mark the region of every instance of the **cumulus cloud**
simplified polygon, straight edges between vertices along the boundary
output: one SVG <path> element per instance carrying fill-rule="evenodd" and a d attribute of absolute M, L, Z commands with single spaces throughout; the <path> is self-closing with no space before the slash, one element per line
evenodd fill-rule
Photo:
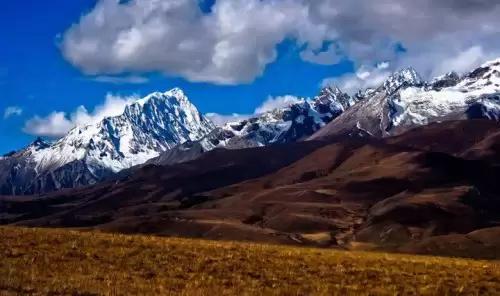
<path fill-rule="evenodd" d="M 23 131 L 31 135 L 51 137 L 52 138 L 58 138 L 64 136 L 74 127 L 96 123 L 107 117 L 117 116 L 123 113 L 126 105 L 138 99 L 138 96 L 133 96 L 123 97 L 110 94 L 107 94 L 104 103 L 97 105 L 91 113 L 83 106 L 79 106 L 75 111 L 70 114 L 62 112 L 55 111 L 44 117 L 39 116 L 37 115 L 27 121 L 24 126 Z"/>
<path fill-rule="evenodd" d="M 263 73 L 265 67 L 277 58 L 276 46 L 285 39 L 295 40 L 302 50 L 300 55 L 304 61 L 328 65 L 334 64 L 343 58 L 353 60 L 357 67 L 375 64 L 381 61 L 390 61 L 394 67 L 415 66 L 424 76 L 437 74 L 442 71 L 440 63 L 450 57 L 458 57 L 462 54 L 476 54 L 475 59 L 482 62 L 489 57 L 500 54 L 500 2 L 488 0 L 377 0 L 217 0 L 208 14 L 202 11 L 197 0 L 100 0 L 93 9 L 65 32 L 62 39 L 61 48 L 64 55 L 69 61 L 87 73 L 95 75 L 157 71 L 191 80 L 225 84 L 233 84 L 251 81 Z M 465 68 L 466 55 L 459 62 L 451 63 L 450 67 Z M 404 53 L 396 48 L 405 48 Z M 325 42 L 329 47 L 324 49 Z"/>
<path fill-rule="evenodd" d="M 239 114 L 237 113 L 229 114 L 209 113 L 205 114 L 212 122 L 218 126 L 221 126 L 227 123 L 246 119 L 271 111 L 275 109 L 287 107 L 293 104 L 305 100 L 298 97 L 291 95 L 286 95 L 282 96 L 275 96 L 277 97 L 270 96 L 259 106 L 256 108 L 252 114 Z"/>
<path fill-rule="evenodd" d="M 25 124 L 23 131 L 29 134 L 39 136 L 43 136 L 56 138 L 65 135 L 68 131 L 74 127 L 74 123 L 65 116 L 67 115 L 63 112 L 53 112 L 45 117 L 36 116 L 28 120 Z"/>
<path fill-rule="evenodd" d="M 4 119 L 7 119 L 11 117 L 12 116 L 18 116 L 22 114 L 23 110 L 23 109 L 17 106 L 10 106 L 6 108 L 4 112 Z"/>
<path fill-rule="evenodd" d="M 409 66 L 415 67 L 426 79 L 451 70 L 465 71 L 493 57 L 500 55 L 500 20 L 496 16 L 500 11 L 500 2 L 485 0 L 446 0 L 442 1 L 424 0 L 420 1 L 406 0 L 382 0 L 378 1 L 358 0 L 319 0 L 311 3 L 311 14 L 317 23 L 326 26 L 331 30 L 335 30 L 338 37 L 337 42 L 346 54 L 358 67 L 374 64 L 381 61 L 390 61 L 394 69 Z M 452 63 L 445 65 L 445 61 L 469 52 L 471 48 L 482 48 L 482 52 L 475 50 L 474 63 Z"/>
<path fill-rule="evenodd" d="M 114 74 L 126 71 L 160 71 L 170 75 L 181 76 L 193 81 L 205 81 L 224 84 L 240 82 L 249 82 L 262 73 L 265 66 L 276 58 L 276 45 L 290 35 L 295 35 L 294 23 L 300 19 L 305 19 L 306 10 L 299 2 L 290 0 L 276 1 L 244 0 L 217 0 L 210 13 L 206 14 L 201 11 L 197 0 L 133 0 L 125 2 L 116 0 L 101 0 L 90 13 L 84 16 L 64 34 L 61 46 L 64 55 L 69 61 L 89 74 Z"/>
<path fill-rule="evenodd" d="M 355 73 L 351 73 L 345 74 L 339 77 L 326 78 L 322 82 L 322 87 L 334 85 L 338 86 L 340 89 L 348 94 L 353 95 L 359 90 L 362 90 L 370 88 L 375 88 L 379 86 L 391 75 L 390 66 L 389 62 L 382 62 L 374 67 L 366 66 L 361 66 Z"/>

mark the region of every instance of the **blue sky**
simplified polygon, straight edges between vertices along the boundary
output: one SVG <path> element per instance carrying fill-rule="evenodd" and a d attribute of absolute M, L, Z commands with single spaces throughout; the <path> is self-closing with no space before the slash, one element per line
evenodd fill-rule
<path fill-rule="evenodd" d="M 0 8 L 0 154 L 19 149 L 34 140 L 37 134 L 51 134 L 46 132 L 33 131 L 32 127 L 55 114 L 62 115 L 67 128 L 76 122 L 71 116 L 79 106 L 84 106 L 91 115 L 95 107 L 103 104 L 108 93 L 116 96 L 145 95 L 154 91 L 165 91 L 175 87 L 181 87 L 201 112 L 223 114 L 250 114 L 270 97 L 289 95 L 308 97 L 316 95 L 323 84 L 335 84 L 348 93 L 380 84 L 390 73 L 402 67 L 413 66 L 427 79 L 451 70 L 465 72 L 487 60 L 500 57 L 500 5 L 497 1 L 373 0 L 70 0 L 19 0 L 1 2 Z"/>
<path fill-rule="evenodd" d="M 70 113 L 80 105 L 84 105 L 89 110 L 103 101 L 107 93 L 123 95 L 136 94 L 143 95 L 156 90 L 166 90 L 178 86 L 185 90 L 191 100 L 203 113 L 212 112 L 225 114 L 236 113 L 250 113 L 268 97 L 290 94 L 309 97 L 318 93 L 322 79 L 352 70 L 352 64 L 347 62 L 331 66 L 325 66 L 302 61 L 297 54 L 298 48 L 293 42 L 284 42 L 279 45 L 279 55 L 276 61 L 267 67 L 263 76 L 259 77 L 252 83 L 224 86 L 208 83 L 192 83 L 182 78 L 168 77 L 159 73 L 150 73 L 146 75 L 149 81 L 142 84 L 120 84 L 96 82 L 66 61 L 62 55 L 58 43 L 58 36 L 79 19 L 80 15 L 93 8 L 93 1 L 85 0 L 52 0 L 48 5 L 46 1 L 30 0 L 20 4 L 16 1 L 7 1 L 2 4 L 0 15 L 0 33 L 7 46 L 0 46 L 0 154 L 21 148 L 33 140 L 36 136 L 25 134 L 22 130 L 25 121 L 36 115 L 45 116 L 53 111 L 64 111 Z M 10 106 L 17 106 L 23 109 L 22 114 L 3 118 L 4 110 Z"/>

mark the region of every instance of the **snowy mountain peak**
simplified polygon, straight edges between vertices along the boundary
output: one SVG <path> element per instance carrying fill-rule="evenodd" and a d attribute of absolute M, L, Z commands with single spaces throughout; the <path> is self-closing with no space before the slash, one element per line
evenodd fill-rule
<path fill-rule="evenodd" d="M 416 86 L 422 84 L 423 80 L 419 74 L 417 73 L 415 69 L 411 67 L 408 67 L 394 73 L 388 78 L 384 84 L 384 88 L 388 94 L 392 94 L 400 88 L 404 86 Z"/>
<path fill-rule="evenodd" d="M 486 63 L 465 75 L 466 80 L 471 81 L 475 81 L 480 80 L 487 81 L 498 82 L 498 78 L 500 75 L 500 59 L 496 59 L 498 60 L 493 60 Z"/>
<path fill-rule="evenodd" d="M 434 78 L 430 83 L 431 86 L 436 89 L 447 87 L 450 87 L 455 85 L 460 81 L 460 77 L 456 72 L 452 71 L 440 76 Z"/>
<path fill-rule="evenodd" d="M 311 100 L 307 99 L 301 99 L 285 107 L 278 108 L 264 113 L 259 114 L 254 117 L 242 120 L 227 123 L 206 137 L 199 141 L 198 146 L 202 147 L 203 152 L 219 147 L 223 147 L 229 149 L 233 149 L 258 146 L 263 146 L 276 143 L 284 143 L 298 141 L 306 138 L 337 117 L 356 103 L 355 99 L 344 93 L 338 88 L 333 86 L 322 89 L 317 97 Z M 173 155 L 181 150 L 179 148 Z"/>
<path fill-rule="evenodd" d="M 485 64 L 460 77 L 456 72 L 451 72 L 436 78 L 429 82 L 423 81 L 416 71 L 411 68 L 404 69 L 391 75 L 383 85 L 368 95 L 361 93 L 357 96 L 364 98 L 351 108 L 343 113 L 326 127 L 314 135 L 312 139 L 341 134 L 370 135 L 376 137 L 385 137 L 399 134 L 409 129 L 434 122 L 480 118 L 485 119 L 500 120 L 500 59 Z"/>
<path fill-rule="evenodd" d="M 183 90 L 177 87 L 174 88 L 168 91 L 164 92 L 164 95 L 168 96 L 172 96 L 176 97 L 180 99 L 187 99 L 187 98 Z"/>
<path fill-rule="evenodd" d="M 493 67 L 500 68 L 500 58 L 496 58 L 498 59 L 494 59 L 486 62 L 481 65 L 480 68 Z"/>
<path fill-rule="evenodd" d="M 321 89 L 319 96 L 327 95 L 334 96 L 343 95 L 343 92 L 335 85 L 331 85 L 326 87 L 325 87 Z"/>
<path fill-rule="evenodd" d="M 469 93 L 490 93 L 488 94 L 497 93 L 500 89 L 500 59 L 496 59 L 488 62 L 464 75 L 456 86 L 456 88 L 462 92 Z"/>
<path fill-rule="evenodd" d="M 179 88 L 174 88 L 165 92 L 154 92 L 150 94 L 149 94 L 143 98 L 139 99 L 129 105 L 132 105 L 137 104 L 143 106 L 143 105 L 148 103 L 161 100 L 162 101 L 166 101 L 170 99 L 172 101 L 177 101 L 180 103 L 190 103 L 189 100 L 183 91 Z"/>
<path fill-rule="evenodd" d="M 99 122 L 83 126 L 78 126 L 73 129 L 64 137 L 52 144 L 48 144 L 39 139 L 25 149 L 13 155 L 11 159 L 1 159 L 0 166 L 4 165 L 9 166 L 13 163 L 19 163 L 19 170 L 28 176 L 30 173 L 38 177 L 27 177 L 21 191 L 28 193 L 92 184 L 109 175 L 136 165 L 141 164 L 165 151 L 185 142 L 199 140 L 211 132 L 215 128 L 212 122 L 205 118 L 189 100 L 182 90 L 177 88 L 166 92 L 155 92 L 126 106 L 122 115 L 105 118 Z M 18 178 L 18 173 L 6 178 Z M 19 192 L 19 188 L 13 188 L 11 192 Z"/>
<path fill-rule="evenodd" d="M 356 103 L 356 100 L 347 94 L 342 92 L 337 86 L 329 86 L 322 89 L 317 97 L 316 96 L 312 103 L 316 107 L 322 105 L 328 105 L 329 109 L 337 109 L 340 111 L 344 111 L 348 108 Z"/>
<path fill-rule="evenodd" d="M 40 137 L 38 137 L 28 146 L 31 147 L 32 147 L 36 149 L 44 149 L 50 146 L 51 145 Z"/>

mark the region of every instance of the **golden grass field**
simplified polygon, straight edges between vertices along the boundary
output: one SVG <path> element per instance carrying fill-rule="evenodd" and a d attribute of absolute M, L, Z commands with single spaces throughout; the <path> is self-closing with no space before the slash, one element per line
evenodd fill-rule
<path fill-rule="evenodd" d="M 416 256 L 263 245 L 257 244 L 109 234 L 63 230 L 35 229 L 8 227 L 0 227 L 0 295 L 162 295 L 166 294 L 197 295 L 254 295 L 269 294 L 292 295 L 484 295 L 500 294 L 500 264 L 495 262 Z"/>

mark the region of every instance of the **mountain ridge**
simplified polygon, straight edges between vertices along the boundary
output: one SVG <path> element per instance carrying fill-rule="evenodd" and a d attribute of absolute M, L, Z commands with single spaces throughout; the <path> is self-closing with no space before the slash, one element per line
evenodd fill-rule
<path fill-rule="evenodd" d="M 176 88 L 163 93 L 156 92 L 126 106 L 122 114 L 117 116 L 107 117 L 96 123 L 74 127 L 67 135 L 51 144 L 46 143 L 39 139 L 24 149 L 0 160 L 0 168 L 4 169 L 0 176 L 0 192 L 12 194 L 28 194 L 84 185 L 93 184 L 121 170 L 140 164 L 181 143 L 199 139 L 214 129 L 213 124 L 199 112 L 180 89 Z"/>
<path fill-rule="evenodd" d="M 232 149 L 237 149 L 300 141 L 305 139 L 347 110 L 356 104 L 359 99 L 346 94 L 336 87 L 324 87 L 317 96 L 311 99 L 302 99 L 289 105 L 259 114 L 247 119 L 229 122 L 217 128 L 200 140 L 195 142 L 187 142 L 163 153 L 157 158 L 152 159 L 146 162 L 148 164 L 167 165 L 194 159 L 204 153 L 217 148 Z"/>
<path fill-rule="evenodd" d="M 500 120 L 500 58 L 489 62 L 461 76 L 453 71 L 426 82 L 411 66 L 391 74 L 378 88 L 358 91 L 357 95 L 349 96 L 335 86 L 324 87 L 313 99 L 302 99 L 283 107 L 259 114 L 247 119 L 227 123 L 217 128 L 195 108 L 181 89 L 175 88 L 166 92 L 155 92 L 127 105 L 121 115 L 106 118 L 95 124 L 75 127 L 62 139 L 50 144 L 38 139 L 31 145 L 22 150 L 0 157 L 0 194 L 30 194 L 94 184 L 125 170 L 133 171 L 135 167 L 149 164 L 168 165 L 191 160 L 213 149 L 237 149 L 316 139 L 338 135 L 380 137 L 396 136 L 409 129 L 434 122 L 481 118 Z"/>
<path fill-rule="evenodd" d="M 121 115 L 105 118 L 96 123 L 75 127 L 64 137 L 52 143 L 48 143 L 39 138 L 32 144 L 23 149 L 0 158 L 0 167 L 3 171 L 0 175 L 0 194 L 16 195 L 33 194 L 94 184 L 113 177 L 123 171 L 132 172 L 135 167 L 150 163 L 161 164 L 171 164 L 191 160 L 208 151 L 218 148 L 233 149 L 262 146 L 299 141 L 308 137 L 356 103 L 356 99 L 343 93 L 337 88 L 323 88 L 318 96 L 311 100 L 303 99 L 289 105 L 262 113 L 241 121 L 231 122 L 221 127 L 215 127 L 209 119 L 203 116 L 178 87 L 166 92 L 154 92 L 138 100 L 128 104 Z"/>
<path fill-rule="evenodd" d="M 457 73 L 451 72 L 435 78 L 429 82 L 423 81 L 413 68 L 406 68 L 390 76 L 383 85 L 371 92 L 369 96 L 332 121 L 324 128 L 313 135 L 308 139 L 315 139 L 340 134 L 365 134 L 377 137 L 386 137 L 399 134 L 409 129 L 434 122 L 483 118 L 493 120 L 500 120 L 500 58 L 486 63 L 460 77 Z"/>

